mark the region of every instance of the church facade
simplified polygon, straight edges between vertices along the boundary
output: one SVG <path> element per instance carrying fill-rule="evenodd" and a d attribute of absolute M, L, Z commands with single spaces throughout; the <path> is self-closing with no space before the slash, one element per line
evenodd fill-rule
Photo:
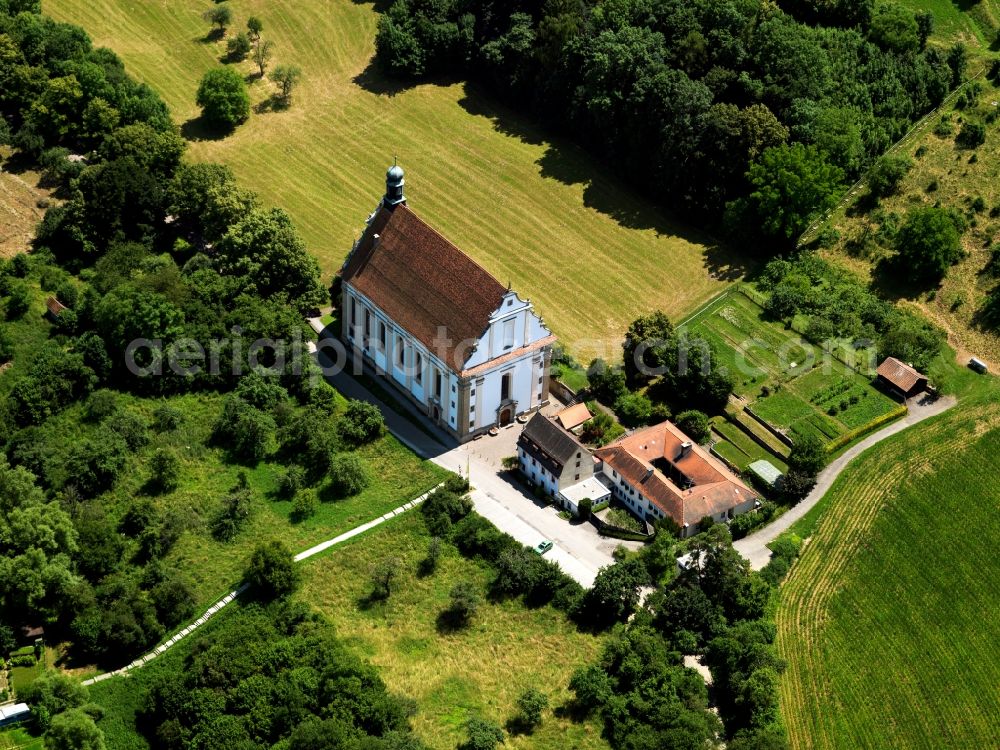
<path fill-rule="evenodd" d="M 504 285 L 421 219 L 406 205 L 403 170 L 395 165 L 386 172 L 386 192 L 342 267 L 341 335 L 347 346 L 437 425 L 461 442 L 537 409 L 548 401 L 549 363 L 555 338 L 534 310 L 532 304 Z"/>

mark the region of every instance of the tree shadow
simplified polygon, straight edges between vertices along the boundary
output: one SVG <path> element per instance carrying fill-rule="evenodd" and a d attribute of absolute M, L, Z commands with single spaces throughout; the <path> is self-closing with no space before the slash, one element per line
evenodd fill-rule
<path fill-rule="evenodd" d="M 225 30 L 214 27 L 201 37 L 196 37 L 194 41 L 203 44 L 208 44 L 217 42 L 222 40 L 225 35 Z"/>
<path fill-rule="evenodd" d="M 894 302 L 904 299 L 915 299 L 924 293 L 935 289 L 940 285 L 933 282 L 918 282 L 910 280 L 909 271 L 903 259 L 897 253 L 880 259 L 875 265 L 872 274 L 871 288 L 881 296 L 889 301 Z"/>
<path fill-rule="evenodd" d="M 586 706 L 571 698 L 564 703 L 553 708 L 553 715 L 558 718 L 567 719 L 575 723 L 579 723 L 585 721 L 591 713 L 591 707 Z"/>
<path fill-rule="evenodd" d="M 359 611 L 366 612 L 370 611 L 375 608 L 386 604 L 390 597 L 382 591 L 373 588 L 370 592 L 356 600 L 356 605 Z"/>
<path fill-rule="evenodd" d="M 353 3 L 357 5 L 371 5 L 374 11 L 381 13 L 386 13 L 396 0 L 352 0 Z"/>
<path fill-rule="evenodd" d="M 435 621 L 435 626 L 438 634 L 445 635 L 453 634 L 466 630 L 471 623 L 459 613 L 449 608 L 439 613 Z"/>
<path fill-rule="evenodd" d="M 353 78 L 352 82 L 364 90 L 375 95 L 392 97 L 417 85 L 417 81 L 405 81 L 387 76 L 380 69 L 374 56 L 364 70 Z"/>
<path fill-rule="evenodd" d="M 187 141 L 213 141 L 222 140 L 233 132 L 233 128 L 223 128 L 211 123 L 207 122 L 203 116 L 199 116 L 186 120 L 181 127 L 181 134 Z"/>
<path fill-rule="evenodd" d="M 532 735 L 534 731 L 534 726 L 523 717 L 519 715 L 511 718 L 506 721 L 505 726 L 506 732 L 512 736 L 524 735 L 522 736 Z"/>

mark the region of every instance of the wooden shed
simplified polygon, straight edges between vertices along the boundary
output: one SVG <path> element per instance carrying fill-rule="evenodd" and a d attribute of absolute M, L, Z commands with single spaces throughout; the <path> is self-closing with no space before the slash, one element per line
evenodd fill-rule
<path fill-rule="evenodd" d="M 909 398 L 925 391 L 927 387 L 927 377 L 909 365 L 893 357 L 888 357 L 879 366 L 877 370 L 877 381 L 883 388 L 900 395 L 904 398 Z"/>

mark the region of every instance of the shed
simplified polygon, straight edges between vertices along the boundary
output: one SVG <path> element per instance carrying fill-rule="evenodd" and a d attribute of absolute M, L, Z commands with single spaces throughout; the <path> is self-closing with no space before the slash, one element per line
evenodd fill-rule
<path fill-rule="evenodd" d="M 67 307 L 60 302 L 54 297 L 48 297 L 46 301 L 47 312 L 52 319 L 57 319 Z"/>
<path fill-rule="evenodd" d="M 877 370 L 877 380 L 884 387 L 899 394 L 904 398 L 909 398 L 923 392 L 927 387 L 927 377 L 909 365 L 893 357 L 888 357 L 879 366 Z"/>
<path fill-rule="evenodd" d="M 585 403 L 582 402 L 568 407 L 558 412 L 555 416 L 563 429 L 572 431 L 579 427 L 592 418 L 592 416 Z"/>
<path fill-rule="evenodd" d="M 17 703 L 0 706 L 0 726 L 1 726 L 25 720 L 30 716 L 30 707 L 25 703 Z"/>
<path fill-rule="evenodd" d="M 747 470 L 756 477 L 768 487 L 773 489 L 777 486 L 784 475 L 781 471 L 767 460 L 762 459 L 753 462 L 747 466 Z"/>

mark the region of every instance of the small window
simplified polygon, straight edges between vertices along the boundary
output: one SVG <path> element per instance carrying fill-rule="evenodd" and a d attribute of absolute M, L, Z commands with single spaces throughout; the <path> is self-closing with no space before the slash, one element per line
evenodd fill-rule
<path fill-rule="evenodd" d="M 514 328 L 515 320 L 509 320 L 504 322 L 503 341 L 503 349 L 509 349 L 514 347 Z"/>
<path fill-rule="evenodd" d="M 365 312 L 365 335 L 369 337 L 372 335 L 372 315 L 370 310 L 366 309 Z"/>
<path fill-rule="evenodd" d="M 451 408 L 454 409 L 455 407 L 455 401 L 451 401 Z"/>
<path fill-rule="evenodd" d="M 474 414 L 475 410 L 475 405 L 472 405 L 470 408 L 470 414 Z"/>
<path fill-rule="evenodd" d="M 475 396 L 476 394 L 476 390 L 474 387 L 472 390 L 471 388 L 470 394 L 471 396 Z"/>
<path fill-rule="evenodd" d="M 397 363 L 400 368 L 405 367 L 405 342 L 401 337 L 397 337 L 396 345 L 397 347 Z"/>
<path fill-rule="evenodd" d="M 575 480 L 579 480 L 580 479 L 580 475 L 578 474 L 575 475 Z"/>
<path fill-rule="evenodd" d="M 501 394 L 500 396 L 502 402 L 510 399 L 512 383 L 512 373 L 506 373 L 502 375 L 501 384 Z"/>
<path fill-rule="evenodd" d="M 475 424 L 475 422 L 474 420 L 470 420 L 469 425 L 470 428 L 474 428 Z"/>
<path fill-rule="evenodd" d="M 383 350 L 387 347 L 387 330 L 384 322 L 379 321 L 379 339 L 381 346 Z"/>
<path fill-rule="evenodd" d="M 543 376 L 539 376 L 538 380 L 538 384 L 541 385 L 543 381 Z"/>
<path fill-rule="evenodd" d="M 422 381 L 422 368 L 423 370 L 422 356 L 418 351 L 415 356 L 415 382 L 419 385 Z"/>
<path fill-rule="evenodd" d="M 579 468 L 581 464 L 581 463 L 578 459 L 576 462 L 576 468 Z"/>

